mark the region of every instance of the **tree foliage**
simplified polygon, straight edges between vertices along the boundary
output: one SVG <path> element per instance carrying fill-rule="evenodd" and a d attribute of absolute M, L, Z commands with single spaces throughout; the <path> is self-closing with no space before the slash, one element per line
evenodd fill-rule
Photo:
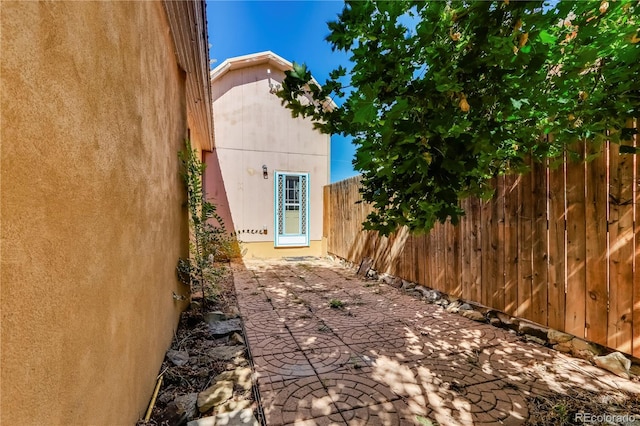
<path fill-rule="evenodd" d="M 450 219 L 455 223 L 463 213 L 458 200 L 469 195 L 490 196 L 489 179 L 501 174 L 525 171 L 525 159 L 559 158 L 573 142 L 584 139 L 596 145 L 608 140 L 618 143 L 629 135 L 624 130 L 626 119 L 640 116 L 640 3 L 636 1 L 559 2 L 551 6 L 539 1 L 399 1 L 347 1 L 337 20 L 328 24 L 331 33 L 327 38 L 333 48 L 350 52 L 353 69 L 336 68 L 322 87 L 312 84 L 311 74 L 305 65 L 294 64 L 278 94 L 295 115 L 311 117 L 322 132 L 352 136 L 357 148 L 354 166 L 363 176 L 362 198 L 376 207 L 364 227 L 388 233 L 405 224 L 412 230 L 429 230 L 435 222 Z M 340 108 L 327 108 L 326 98 L 345 98 Z"/>

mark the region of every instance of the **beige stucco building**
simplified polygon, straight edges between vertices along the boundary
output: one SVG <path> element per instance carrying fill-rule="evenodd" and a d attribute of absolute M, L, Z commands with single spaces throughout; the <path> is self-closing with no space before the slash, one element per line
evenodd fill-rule
<path fill-rule="evenodd" d="M 188 255 L 188 233 L 185 189 L 180 177 L 177 154 L 189 133 L 194 144 L 205 151 L 213 147 L 206 22 L 203 1 L 165 2 L 46 2 L 2 1 L 0 53 L 1 201 L 1 376 L 0 425 L 133 425 L 148 405 L 165 351 L 169 346 L 184 303 L 175 299 L 173 294 L 186 295 L 189 289 L 177 281 L 175 269 L 179 257 Z"/>
<path fill-rule="evenodd" d="M 216 145 L 214 152 L 207 156 L 208 178 L 205 189 L 218 205 L 228 205 L 231 217 L 227 219 L 227 226 L 238 231 L 245 257 L 278 257 L 312 255 L 316 256 L 326 254 L 326 245 L 323 239 L 323 186 L 329 183 L 330 151 L 330 137 L 314 129 L 311 121 L 303 118 L 292 118 L 290 111 L 281 105 L 280 99 L 275 94 L 284 78 L 284 71 L 293 68 L 291 63 L 270 51 L 225 60 L 211 72 L 211 76 Z M 217 175 L 222 177 L 226 194 L 212 188 Z"/>

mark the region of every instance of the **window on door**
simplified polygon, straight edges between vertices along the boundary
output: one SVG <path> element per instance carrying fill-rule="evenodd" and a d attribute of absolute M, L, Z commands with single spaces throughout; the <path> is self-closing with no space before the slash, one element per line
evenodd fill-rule
<path fill-rule="evenodd" d="M 275 246 L 309 246 L 309 217 L 308 213 L 309 209 L 309 175 L 306 173 L 298 173 L 276 172 L 275 211 L 276 221 Z"/>

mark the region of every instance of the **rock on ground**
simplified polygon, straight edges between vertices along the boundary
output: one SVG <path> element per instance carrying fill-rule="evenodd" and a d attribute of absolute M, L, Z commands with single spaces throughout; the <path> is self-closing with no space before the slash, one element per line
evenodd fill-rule
<path fill-rule="evenodd" d="M 591 361 L 596 356 L 601 356 L 602 352 L 599 347 L 594 344 L 578 338 L 574 338 L 569 342 L 568 342 L 571 346 L 571 354 L 576 357 L 582 358 Z"/>
<path fill-rule="evenodd" d="M 197 401 L 198 408 L 201 413 L 204 413 L 217 406 L 222 404 L 232 397 L 233 391 L 234 383 L 230 381 L 221 381 L 203 391 L 198 394 Z"/>
<path fill-rule="evenodd" d="M 605 356 L 597 356 L 593 358 L 594 363 L 598 366 L 611 372 L 622 378 L 629 379 L 630 377 L 629 372 L 631 365 L 631 361 L 625 357 L 622 353 L 618 352 L 614 352 Z"/>
<path fill-rule="evenodd" d="M 447 312 L 454 313 L 458 313 L 459 311 L 460 303 L 456 301 L 455 301 L 453 302 L 452 302 L 445 308 Z"/>
<path fill-rule="evenodd" d="M 169 359 L 174 365 L 179 366 L 181 366 L 187 364 L 189 360 L 189 355 L 187 351 L 172 350 L 168 350 L 166 354 L 168 360 Z"/>
<path fill-rule="evenodd" d="M 227 317 L 223 312 L 219 311 L 213 311 L 205 314 L 204 318 L 207 323 L 213 323 L 223 321 L 227 319 Z"/>
<path fill-rule="evenodd" d="M 481 322 L 485 322 L 486 320 L 483 314 L 477 311 L 473 310 L 464 310 L 459 312 L 465 317 L 472 320 Z"/>
<path fill-rule="evenodd" d="M 230 399 L 216 408 L 216 411 L 218 414 L 223 413 L 227 413 L 244 409 L 247 409 L 251 407 L 253 402 L 246 399 Z"/>
<path fill-rule="evenodd" d="M 229 343 L 233 345 L 245 345 L 245 340 L 241 335 L 237 333 L 233 333 L 230 337 L 229 339 Z"/>
<path fill-rule="evenodd" d="M 246 367 L 239 367 L 235 369 L 230 371 L 226 371 L 220 374 L 213 379 L 217 382 L 224 381 L 232 381 L 245 390 L 248 390 L 252 388 L 252 373 L 250 368 Z"/>
<path fill-rule="evenodd" d="M 548 332 L 547 336 L 549 343 L 554 344 L 564 343 L 568 342 L 572 340 L 574 336 L 571 335 L 563 332 L 552 329 L 549 329 Z"/>
<path fill-rule="evenodd" d="M 468 303 L 463 303 L 459 308 L 459 310 L 464 311 L 469 311 L 473 309 Z"/>
<path fill-rule="evenodd" d="M 240 345 L 234 346 L 219 346 L 211 349 L 206 353 L 209 357 L 215 360 L 225 361 L 229 361 L 235 358 L 244 354 L 245 347 Z"/>
<path fill-rule="evenodd" d="M 548 328 L 542 326 L 525 320 L 520 320 L 518 328 L 518 332 L 522 334 L 533 336 L 544 341 L 547 339 Z"/>
<path fill-rule="evenodd" d="M 220 337 L 225 336 L 231 334 L 235 332 L 240 333 L 242 332 L 242 327 L 241 320 L 238 318 L 231 319 L 222 321 L 212 321 L 208 322 L 209 330 L 211 334 L 215 337 Z"/>

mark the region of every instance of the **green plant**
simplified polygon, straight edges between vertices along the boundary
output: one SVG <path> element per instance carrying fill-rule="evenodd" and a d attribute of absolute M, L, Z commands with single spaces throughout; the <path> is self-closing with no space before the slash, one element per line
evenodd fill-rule
<path fill-rule="evenodd" d="M 189 214 L 189 228 L 190 232 L 189 253 L 189 259 L 179 259 L 177 269 L 178 278 L 184 283 L 190 285 L 192 291 L 199 286 L 202 292 L 202 307 L 204 311 L 208 299 L 214 298 L 217 293 L 214 289 L 205 290 L 210 286 L 215 286 L 215 282 L 222 275 L 223 269 L 214 267 L 214 261 L 232 253 L 234 245 L 238 242 L 227 233 L 221 218 L 216 212 L 216 206 L 207 200 L 203 191 L 202 178 L 205 166 L 200 160 L 196 150 L 192 148 L 188 138 L 185 142 L 185 149 L 178 153 L 181 166 L 181 173 L 187 192 L 187 206 Z M 204 293 L 209 290 L 209 294 Z"/>
<path fill-rule="evenodd" d="M 341 300 L 337 299 L 331 299 L 329 302 L 329 306 L 334 309 L 339 309 L 344 307 L 344 303 Z"/>
<path fill-rule="evenodd" d="M 422 416 L 418 415 L 416 415 L 416 419 L 419 424 L 426 426 L 435 426 L 438 424 L 436 423 L 435 423 L 431 420 Z"/>
<path fill-rule="evenodd" d="M 362 173 L 362 199 L 375 207 L 364 226 L 387 234 L 406 224 L 411 230 L 428 231 L 436 221 L 457 220 L 463 213 L 458 200 L 471 195 L 489 197 L 493 191 L 489 179 L 503 174 L 526 172 L 528 159 L 561 163 L 564 156 L 577 157 L 571 150 L 575 141 L 586 140 L 596 148 L 607 141 L 618 143 L 630 137 L 625 121 L 640 114 L 640 92 L 637 82 L 640 75 L 640 3 L 633 1 L 507 1 L 400 1 L 347 1 L 336 21 L 328 23 L 330 33 L 327 39 L 334 49 L 346 51 L 354 65 L 350 69 L 336 68 L 322 87 L 315 84 L 306 65 L 294 63 L 277 94 L 295 115 L 311 117 L 322 132 L 352 136 L 357 149 L 353 166 Z M 327 107 L 327 98 L 346 98 L 338 108 Z M 636 152 L 636 147 L 621 145 L 621 152 Z"/>

